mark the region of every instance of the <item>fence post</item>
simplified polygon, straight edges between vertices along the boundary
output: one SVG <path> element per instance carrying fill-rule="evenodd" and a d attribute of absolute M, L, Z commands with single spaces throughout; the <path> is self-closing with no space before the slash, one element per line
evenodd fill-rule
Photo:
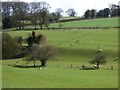
<path fill-rule="evenodd" d="M 71 69 L 73 67 L 71 63 Z"/>
<path fill-rule="evenodd" d="M 111 70 L 113 70 L 113 66 L 111 66 Z"/>

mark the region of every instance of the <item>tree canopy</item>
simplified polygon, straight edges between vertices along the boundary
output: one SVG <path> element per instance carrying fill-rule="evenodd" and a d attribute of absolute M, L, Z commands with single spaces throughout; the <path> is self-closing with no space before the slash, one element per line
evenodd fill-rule
<path fill-rule="evenodd" d="M 77 16 L 77 14 L 73 8 L 71 8 L 67 10 L 66 13 L 71 17 L 75 17 L 76 14 Z"/>
<path fill-rule="evenodd" d="M 92 61 L 89 62 L 97 66 L 98 70 L 101 64 L 105 64 L 106 62 L 106 57 L 101 53 L 97 53 L 99 54 L 96 54 Z"/>
<path fill-rule="evenodd" d="M 62 17 L 63 10 L 61 8 L 57 8 L 55 11 L 55 13 L 58 18 Z"/>
<path fill-rule="evenodd" d="M 27 55 L 25 59 L 27 62 L 32 61 L 34 62 L 34 66 L 35 66 L 35 62 L 38 61 L 42 62 L 41 63 L 40 67 L 41 66 L 46 66 L 47 59 L 48 60 L 49 60 L 55 56 L 57 52 L 57 48 L 56 50 L 53 46 L 46 44 L 48 43 L 45 43 L 46 40 L 42 34 L 41 34 L 37 36 L 36 35 L 34 31 L 33 31 L 31 36 L 29 37 L 28 38 L 28 44 L 29 46 L 27 51 Z M 30 42 L 29 40 L 30 38 Z"/>
<path fill-rule="evenodd" d="M 43 29 L 43 27 L 47 27 L 45 28 L 49 29 L 49 24 L 55 22 L 59 22 L 60 20 L 58 19 L 62 17 L 63 10 L 61 8 L 57 8 L 54 12 L 50 13 L 49 11 L 51 7 L 47 2 L 33 2 L 29 3 L 25 2 L 2 2 L 2 6 L 0 10 L 2 13 L 2 24 L 3 22 L 2 27 L 4 29 L 12 28 L 21 29 L 26 29 L 27 27 L 28 26 L 33 25 L 34 27 L 34 29 L 38 29 L 38 26 L 40 26 L 40 29 Z M 115 4 L 111 4 L 109 8 L 105 8 L 98 11 L 94 9 L 89 10 L 89 9 L 85 11 L 84 16 L 83 18 L 87 19 L 100 18 L 106 18 L 111 17 L 120 16 L 120 6 Z M 77 15 L 76 11 L 72 8 L 69 8 L 66 12 L 71 18 L 71 16 L 73 17 Z"/>
<path fill-rule="evenodd" d="M 29 3 L 23 2 L 3 2 L 2 4 L 3 8 L 2 6 L 3 23 L 3 29 L 11 28 L 10 26 L 15 27 L 17 29 L 24 29 L 25 27 L 25 26 L 29 25 L 33 25 L 36 27 L 33 29 L 37 29 L 37 26 L 38 24 L 41 28 L 41 30 L 43 26 L 47 27 L 48 30 L 49 28 L 48 26 L 50 22 L 50 18 L 52 18 L 55 16 L 50 17 L 49 9 L 52 7 L 46 2 L 33 2 Z M 5 25 L 6 23 L 9 24 L 10 22 L 10 24 L 9 27 Z M 52 20 L 54 20 L 53 18 Z M 8 23 L 7 22 L 8 21 L 9 21 Z"/>

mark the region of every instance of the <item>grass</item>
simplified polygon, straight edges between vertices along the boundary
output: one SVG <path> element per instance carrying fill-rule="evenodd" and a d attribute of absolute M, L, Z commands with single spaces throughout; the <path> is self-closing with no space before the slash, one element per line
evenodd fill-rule
<path fill-rule="evenodd" d="M 13 64 L 15 64 L 16 60 L 20 60 L 20 62 L 16 65 L 25 65 L 25 62 L 24 62 L 21 57 L 20 59 L 5 60 L 2 62 L 3 66 L 3 88 L 117 88 L 118 86 L 118 62 L 113 61 L 118 55 L 118 29 L 101 29 L 99 30 L 37 30 L 34 32 L 38 33 L 42 33 L 46 36 L 48 43 L 53 45 L 59 49 L 59 56 L 55 59 L 51 61 L 48 61 L 47 65 L 49 65 L 47 67 L 42 69 L 36 68 L 21 68 L 13 67 Z M 95 55 L 95 53 L 98 49 L 98 47 L 101 47 L 104 53 L 107 57 L 107 63 L 106 65 L 102 65 L 99 70 L 80 70 L 80 67 L 83 65 L 90 67 L 93 65 L 89 64 L 89 62 Z M 7 32 L 14 37 L 17 36 L 22 36 L 26 38 L 28 33 L 31 33 L 31 31 L 15 31 L 11 30 Z M 112 65 L 114 68 L 112 71 L 111 68 Z M 33 65 L 33 63 L 30 63 L 29 66 Z M 72 42 L 73 46 L 69 46 Z M 37 61 L 37 65 L 41 64 Z M 71 63 L 73 67 L 72 69 L 71 67 Z M 79 42 L 75 41 L 79 40 Z"/>
<path fill-rule="evenodd" d="M 114 71 L 108 70 L 83 70 L 67 68 L 63 68 L 49 67 L 43 69 L 33 68 L 27 69 L 23 69 L 12 67 L 4 66 L 3 69 L 3 87 L 12 88 L 10 87 L 19 88 L 40 88 L 38 87 L 47 88 L 101 88 L 115 88 L 119 85 L 116 84 L 118 83 L 117 78 L 117 70 L 112 70 Z"/>
<path fill-rule="evenodd" d="M 67 17 L 69 16 L 60 18 L 60 20 L 65 20 L 74 19 L 81 18 L 79 16 L 71 17 Z"/>
<path fill-rule="evenodd" d="M 2 87 L 2 73 L 0 73 L 0 90 Z M 2 61 L 0 59 L 0 72 L 2 72 Z"/>
<path fill-rule="evenodd" d="M 82 20 L 78 21 L 66 22 L 61 23 L 63 26 L 63 28 L 74 28 L 87 27 L 118 27 L 119 26 L 118 23 L 118 17 L 113 17 L 115 18 L 104 18 L 96 19 Z M 50 27 L 59 28 L 59 23 L 54 23 L 56 24 L 50 24 Z"/>

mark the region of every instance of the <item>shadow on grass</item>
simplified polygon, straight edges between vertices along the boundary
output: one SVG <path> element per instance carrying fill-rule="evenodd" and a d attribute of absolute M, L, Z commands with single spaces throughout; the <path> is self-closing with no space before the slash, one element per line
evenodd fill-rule
<path fill-rule="evenodd" d="M 25 57 L 25 53 L 21 53 L 12 57 L 6 58 L 7 57 L 2 57 L 2 60 L 8 60 L 15 59 L 24 58 Z"/>
<path fill-rule="evenodd" d="M 85 68 L 80 68 L 80 70 L 97 70 L 97 68 L 91 67 L 83 67 Z"/>
<path fill-rule="evenodd" d="M 19 65 L 7 65 L 10 66 L 18 68 L 40 68 L 42 66 L 31 66 Z"/>

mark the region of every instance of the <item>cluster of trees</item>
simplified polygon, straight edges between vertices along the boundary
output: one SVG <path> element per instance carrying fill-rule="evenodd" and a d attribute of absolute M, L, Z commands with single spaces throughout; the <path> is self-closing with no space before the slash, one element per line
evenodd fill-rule
<path fill-rule="evenodd" d="M 111 17 L 120 16 L 120 6 L 113 4 L 109 7 L 111 8 L 105 8 L 101 10 L 100 9 L 97 13 L 97 10 L 94 9 L 90 10 L 86 10 L 84 14 L 85 18 L 88 18 L 86 19 L 91 18 L 104 18 Z"/>
<path fill-rule="evenodd" d="M 49 13 L 49 9 L 52 7 L 46 2 L 33 2 L 29 3 L 23 2 L 2 2 L 2 10 L 1 8 L 2 13 L 2 17 L 3 29 L 11 28 L 15 27 L 13 28 L 20 29 L 25 29 L 25 26 L 32 25 L 34 25 L 34 29 L 37 29 L 37 25 L 39 25 L 42 30 L 43 26 L 47 27 L 47 29 L 49 29 L 48 25 L 50 24 L 48 23 L 54 22 L 58 22 L 59 18 L 63 16 L 62 15 L 63 10 L 59 8 L 56 9 L 55 12 L 51 13 Z M 73 9 L 69 9 L 65 12 L 70 16 L 75 16 L 76 14 L 75 10 Z"/>
<path fill-rule="evenodd" d="M 38 28 L 35 26 L 39 25 L 42 30 L 43 26 L 46 26 L 49 30 L 48 24 L 49 26 L 49 23 L 53 21 L 58 20 L 58 18 L 56 14 L 54 13 L 49 13 L 49 10 L 51 7 L 48 3 L 44 2 L 33 2 L 29 3 L 21 2 L 2 2 L 2 15 L 3 29 L 10 28 L 16 27 L 14 28 L 19 29 L 24 29 L 26 25 L 34 25 L 36 30 Z"/>
<path fill-rule="evenodd" d="M 59 22 L 59 18 L 61 18 L 64 11 L 60 8 L 58 8 L 54 11 L 56 12 L 50 13 L 49 10 L 51 8 L 50 4 L 49 4 L 46 2 L 33 2 L 29 3 L 23 2 L 2 2 L 2 8 L 0 8 L 0 10 L 2 13 L 2 28 L 5 29 L 9 28 L 24 29 L 27 27 L 25 26 L 33 25 L 35 30 L 36 28 L 37 30 L 37 26 L 39 26 L 41 30 L 42 29 L 44 25 L 48 30 L 50 28 L 48 27 L 51 22 Z M 111 8 L 106 8 L 102 10 L 100 10 L 97 12 L 98 11 L 94 9 L 90 10 L 86 10 L 84 14 L 84 16 L 86 19 L 93 18 L 104 18 L 102 17 L 106 18 L 109 17 L 120 16 L 120 6 L 113 4 L 109 7 Z M 65 11 L 71 18 L 71 16 L 73 17 L 77 15 L 76 11 L 72 8 L 71 8 L 66 11 Z"/>
<path fill-rule="evenodd" d="M 2 35 L 2 59 L 7 59 L 16 58 L 21 55 L 23 55 L 22 57 L 26 58 L 23 60 L 27 61 L 28 64 L 30 61 L 34 63 L 34 67 L 35 66 L 35 62 L 38 61 L 40 61 L 40 66 L 46 66 L 47 60 L 48 60 L 54 57 L 55 55 L 56 57 L 57 49 L 52 46 L 47 44 L 45 36 L 42 34 L 38 34 L 37 36 L 33 30 L 32 33 L 29 37 L 26 38 L 26 42 L 28 45 L 23 48 L 22 41 L 23 43 L 23 38 L 19 36 L 17 37 L 13 37 L 15 38 L 11 37 L 8 33 L 3 32 Z"/>
<path fill-rule="evenodd" d="M 69 15 L 71 17 L 75 17 L 77 15 L 76 11 L 72 8 L 70 8 L 66 11 L 65 11 L 67 15 Z M 57 8 L 55 11 L 55 13 L 59 18 L 62 17 L 62 13 L 64 12 L 61 8 Z"/>

